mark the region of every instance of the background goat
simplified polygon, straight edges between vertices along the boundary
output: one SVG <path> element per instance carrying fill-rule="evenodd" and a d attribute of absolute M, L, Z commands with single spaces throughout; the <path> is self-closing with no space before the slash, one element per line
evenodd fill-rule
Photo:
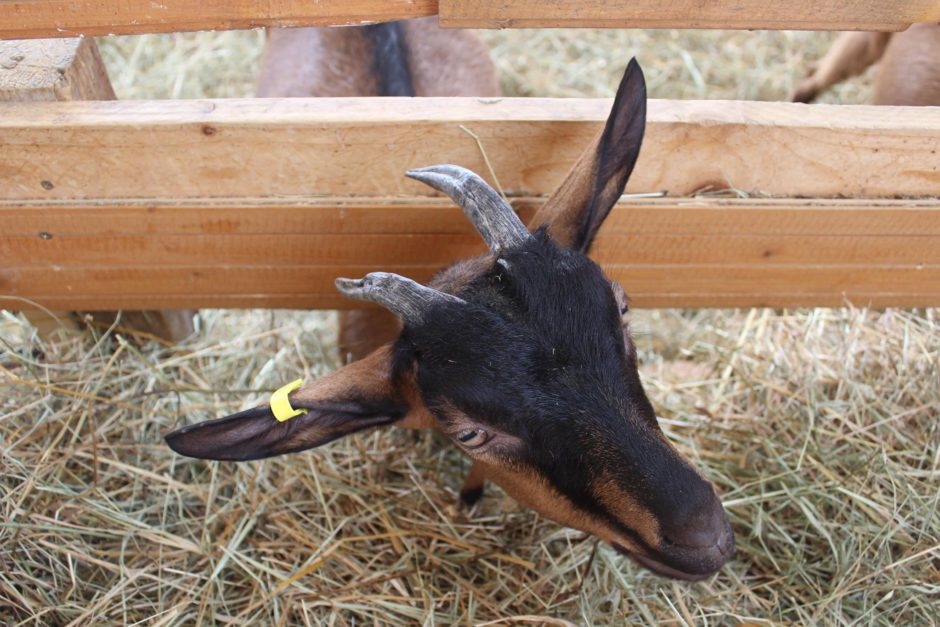
<path fill-rule="evenodd" d="M 872 102 L 878 105 L 894 105 L 925 106 L 940 105 L 940 24 L 916 24 L 899 33 L 857 32 L 845 33 L 835 43 L 829 51 L 797 86 L 791 96 L 791 100 L 805 103 L 813 101 L 823 92 L 839 82 L 862 73 L 875 63 L 881 61 L 875 78 Z"/>

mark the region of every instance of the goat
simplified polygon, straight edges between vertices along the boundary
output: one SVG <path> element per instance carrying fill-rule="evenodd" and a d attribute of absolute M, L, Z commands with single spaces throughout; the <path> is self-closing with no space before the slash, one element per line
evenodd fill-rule
<path fill-rule="evenodd" d="M 880 65 L 874 82 L 873 105 L 940 106 L 940 24 L 914 24 L 905 31 L 897 33 L 869 32 L 851 32 L 842 35 L 806 78 L 799 82 L 790 99 L 795 102 L 810 103 L 826 90 L 841 81 L 861 73 L 880 60 Z"/>
<path fill-rule="evenodd" d="M 438 27 L 436 17 L 408 21 L 377 24 L 364 27 L 272 29 L 268 31 L 257 92 L 260 97 L 470 96 L 493 97 L 500 95 L 497 73 L 484 43 L 471 30 L 444 30 Z M 359 360 L 395 337 L 400 329 L 399 321 L 385 310 L 342 311 L 339 316 L 339 352 L 343 359 Z"/>
<path fill-rule="evenodd" d="M 337 289 L 348 297 L 380 304 L 404 323 L 398 338 L 365 357 L 302 387 L 288 398 L 298 415 L 281 423 L 269 405 L 181 428 L 165 437 L 175 452 L 195 458 L 242 461 L 302 451 L 366 429 L 382 426 L 437 429 L 474 462 L 460 498 L 469 505 L 481 497 L 484 479 L 492 480 L 516 500 L 555 521 L 593 534 L 651 570 L 672 577 L 698 581 L 716 572 L 735 552 L 732 528 L 714 487 L 683 459 L 662 432 L 640 380 L 635 347 L 629 334 L 627 296 L 587 255 L 598 229 L 622 194 L 641 147 L 646 117 L 646 84 L 635 59 L 627 67 L 604 128 L 526 228 L 504 199 L 473 172 L 450 164 L 411 170 L 407 175 L 449 195 L 461 207 L 488 247 L 488 254 L 454 263 L 423 285 L 396 274 L 374 272 L 361 279 L 336 279 Z"/>

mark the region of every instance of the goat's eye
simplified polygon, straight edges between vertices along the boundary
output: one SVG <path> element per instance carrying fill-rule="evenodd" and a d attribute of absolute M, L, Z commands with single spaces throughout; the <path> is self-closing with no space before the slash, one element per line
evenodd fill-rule
<path fill-rule="evenodd" d="M 463 445 L 469 448 L 479 447 L 489 439 L 489 435 L 484 429 L 468 429 L 457 433 L 457 440 Z"/>

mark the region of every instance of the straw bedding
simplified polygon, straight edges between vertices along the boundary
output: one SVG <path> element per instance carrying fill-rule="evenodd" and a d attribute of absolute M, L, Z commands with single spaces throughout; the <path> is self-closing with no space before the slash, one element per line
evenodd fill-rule
<path fill-rule="evenodd" d="M 204 311 L 197 335 L 175 347 L 111 327 L 39 339 L 21 316 L 0 312 L 0 623 L 7 624 L 622 624 L 855 623 L 936 624 L 940 599 L 940 409 L 940 309 L 871 311 L 846 309 L 636 312 L 635 325 L 645 383 L 670 438 L 719 487 L 738 536 L 738 556 L 720 574 L 702 584 L 686 585 L 655 577 L 591 539 L 521 508 L 493 487 L 472 511 L 454 507 L 466 461 L 436 435 L 393 429 L 355 436 L 313 452 L 240 465 L 192 461 L 172 454 L 160 439 L 171 428 L 262 402 L 270 390 L 298 376 L 310 379 L 335 368 L 335 317 L 326 313 Z M 628 57 L 636 53 L 645 67 L 654 97 L 780 98 L 832 37 L 810 34 L 577 31 L 485 32 L 511 95 L 609 96 Z M 102 45 L 121 98 L 250 95 L 262 40 L 260 32 L 115 38 Z M 866 97 L 867 79 L 838 88 L 830 101 L 858 102 Z"/>

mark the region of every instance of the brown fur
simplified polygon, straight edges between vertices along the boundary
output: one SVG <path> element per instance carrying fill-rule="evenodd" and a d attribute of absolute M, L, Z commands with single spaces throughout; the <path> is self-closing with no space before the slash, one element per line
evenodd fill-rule
<path fill-rule="evenodd" d="M 294 406 L 315 405 L 320 402 L 338 399 L 367 398 L 395 398 L 400 396 L 404 406 L 408 407 L 408 413 L 396 424 L 404 428 L 419 429 L 432 428 L 436 426 L 436 422 L 421 400 L 413 381 L 397 382 L 392 381 L 391 370 L 391 345 L 385 345 L 375 350 L 365 358 L 350 364 L 304 386 L 290 397 Z"/>
<path fill-rule="evenodd" d="M 89 314 L 97 326 L 108 327 L 119 321 L 119 326 L 131 330 L 138 330 L 144 333 L 175 342 L 181 341 L 193 334 L 195 330 L 194 319 L 196 311 L 192 310 L 157 310 L 151 311 L 95 312 Z"/>
<path fill-rule="evenodd" d="M 343 311 L 339 316 L 338 342 L 341 360 L 345 363 L 358 361 L 371 353 L 376 347 L 397 337 L 401 330 L 401 321 L 386 310 L 372 309 L 361 310 Z"/>
<path fill-rule="evenodd" d="M 437 25 L 437 17 L 406 21 L 404 27 L 409 53 L 409 63 L 417 97 L 496 97 L 501 95 L 497 73 L 486 45 L 470 30 L 442 29 Z"/>
<path fill-rule="evenodd" d="M 881 105 L 933 106 L 940 106 L 940 24 L 918 24 L 910 27 L 907 31 L 893 35 L 884 54 L 875 83 L 873 103 Z"/>
<path fill-rule="evenodd" d="M 372 72 L 372 49 L 362 28 L 296 28 L 298 29 L 269 29 L 258 87 L 260 97 L 361 97 L 377 95 L 379 82 Z M 493 97 L 500 95 L 497 73 L 485 45 L 471 30 L 444 30 L 438 27 L 436 17 L 406 21 L 404 27 L 409 66 L 417 96 L 432 97 L 465 96 Z M 373 350 L 396 337 L 401 328 L 398 319 L 385 310 L 366 310 L 340 313 L 339 349 L 342 361 L 355 361 L 363 358 Z"/>
<path fill-rule="evenodd" d="M 481 494 L 486 480 L 485 467 L 481 462 L 474 461 L 461 489 L 461 499 L 471 504 L 477 500 Z"/>
<path fill-rule="evenodd" d="M 565 246 L 572 246 L 581 222 L 581 208 L 587 204 L 593 192 L 594 173 L 597 167 L 597 154 L 593 151 L 585 151 L 570 170 L 563 182 L 532 218 L 527 226 L 532 230 L 548 224 L 549 232 L 555 240 Z M 599 132 L 592 142 L 594 146 L 599 143 L 601 134 Z"/>
<path fill-rule="evenodd" d="M 474 279 L 489 269 L 495 261 L 491 255 L 485 255 L 480 257 L 463 260 L 455 263 L 433 277 L 428 284 L 432 288 L 448 293 L 456 293 L 460 291 Z"/>
<path fill-rule="evenodd" d="M 389 346 L 384 346 L 374 352 L 367 358 L 335 371 L 304 386 L 290 397 L 294 405 L 314 404 L 319 401 L 348 397 L 352 395 L 371 397 L 393 397 L 397 395 L 391 379 L 391 351 Z"/>
<path fill-rule="evenodd" d="M 377 94 L 378 80 L 371 72 L 371 48 L 362 30 L 351 28 L 298 28 L 294 29 L 268 29 L 257 93 L 258 97 L 342 97 L 371 96 Z"/>
<path fill-rule="evenodd" d="M 504 466 L 476 460 L 474 467 L 480 465 L 485 476 L 499 485 L 504 491 L 521 504 L 534 510 L 552 520 L 565 526 L 581 530 L 596 536 L 608 544 L 618 544 L 633 552 L 642 553 L 642 548 L 634 540 L 619 533 L 607 522 L 582 510 L 552 487 L 543 477 L 526 469 L 513 470 Z"/>
<path fill-rule="evenodd" d="M 656 546 L 660 542 L 661 538 L 659 527 L 653 514 L 639 503 L 636 498 L 622 490 L 612 478 L 608 476 L 593 485 L 593 491 L 597 499 L 602 503 L 621 520 L 630 521 L 630 527 L 638 533 L 643 541 L 652 546 Z M 625 545 L 625 540 L 621 538 L 620 543 Z"/>
<path fill-rule="evenodd" d="M 424 286 L 388 273 L 374 273 L 361 280 L 339 279 L 336 286 L 349 297 L 375 301 L 400 314 L 406 323 L 398 340 L 294 393 L 291 404 L 308 412 L 283 423 L 276 420 L 270 407 L 261 407 L 213 421 L 184 427 L 166 436 L 168 444 L 181 454 L 209 459 L 248 460 L 313 448 L 348 434 L 383 425 L 437 429 L 475 462 L 460 497 L 468 503 L 479 498 L 486 477 L 522 503 L 561 523 L 594 534 L 658 573 L 694 580 L 709 576 L 730 558 L 734 549 L 733 532 L 713 486 L 685 462 L 659 429 L 653 408 L 643 391 L 626 322 L 626 296 L 585 254 L 603 221 L 619 197 L 639 154 L 646 117 L 646 87 L 639 65 L 633 60 L 626 70 L 605 129 L 587 149 L 534 225 L 546 228 L 529 235 L 504 203 L 489 207 L 520 240 L 503 250 L 485 222 L 477 225 L 475 208 L 465 210 L 489 245 L 491 253 L 451 265 Z M 378 279 L 386 280 L 386 292 L 368 294 Z M 410 295 L 407 309 L 392 297 Z M 452 165 L 435 172 L 450 176 Z M 455 192 L 452 196 L 461 205 L 466 199 Z"/>
<path fill-rule="evenodd" d="M 496 95 L 495 73 L 482 42 L 468 32 L 441 31 L 429 19 L 406 23 L 410 67 L 418 95 Z M 285 38 L 272 30 L 264 65 L 281 72 L 284 66 L 273 67 L 275 59 L 284 54 L 309 84 L 301 90 L 296 82 L 291 86 L 305 95 L 350 95 L 358 90 L 373 94 L 377 84 L 360 70 L 368 65 L 368 49 L 360 32 L 350 30 L 337 37 L 320 29 L 300 29 L 306 32 Z M 616 531 L 606 522 L 578 508 L 531 469 L 507 464 L 504 459 L 481 459 L 472 455 L 474 462 L 461 490 L 462 500 L 471 504 L 482 492 L 486 478 L 494 481 L 515 499 L 557 522 L 592 533 L 608 542 L 614 542 L 634 552 L 644 552 L 634 540 Z M 343 354 L 359 361 L 344 368 L 342 381 L 372 381 L 363 386 L 370 393 L 386 386 L 391 358 L 387 346 L 369 355 L 377 343 L 393 339 L 401 329 L 401 322 L 385 310 L 367 310 L 341 313 L 340 342 Z M 568 173 L 564 182 L 528 224 L 532 231 L 545 224 L 553 237 L 564 246 L 573 245 L 583 221 L 584 208 L 592 201 L 597 173 L 601 132 Z M 654 546 L 660 540 L 655 518 L 632 498 L 612 482 L 594 487 L 597 498 L 633 522 L 643 540 Z M 443 292 L 456 293 L 491 267 L 495 258 L 486 255 L 458 262 L 434 277 L 428 285 Z M 415 408 L 397 425 L 408 428 L 439 428 L 438 422 L 423 404 L 412 381 L 399 388 Z M 334 49 L 326 68 L 300 59 L 300 47 L 314 43 L 320 51 L 328 38 Z M 335 395 L 347 391 L 331 389 L 332 383 L 325 380 L 311 383 L 295 396 L 299 403 Z M 630 353 L 634 352 L 624 316 L 624 337 Z M 624 291 L 617 284 L 615 291 L 625 312 L 626 307 Z M 328 87 L 315 84 L 333 75 L 337 81 Z M 270 78 L 262 80 L 262 89 L 275 81 Z M 460 36 L 460 45 L 452 46 L 453 36 Z M 452 419 L 459 425 L 459 416 Z"/>
<path fill-rule="evenodd" d="M 461 490 L 461 495 L 471 494 L 478 497 L 486 479 L 496 482 L 510 496 L 522 504 L 563 525 L 586 531 L 609 543 L 616 543 L 632 551 L 642 553 L 644 549 L 631 538 L 617 531 L 608 522 L 581 509 L 556 490 L 540 475 L 525 467 L 508 464 L 501 460 L 489 460 L 476 458 Z M 643 541 L 652 546 L 656 546 L 660 540 L 659 528 L 653 515 L 632 497 L 619 489 L 613 480 L 593 486 L 597 498 L 624 520 L 632 521 L 631 528 L 636 530 Z"/>
<path fill-rule="evenodd" d="M 905 31 L 898 33 L 875 33 L 859 32 L 847 33 L 840 37 L 828 52 L 798 85 L 791 96 L 791 100 L 798 102 L 810 102 L 832 86 L 848 78 L 861 74 L 872 65 L 880 61 L 875 81 L 872 102 L 879 105 L 918 106 L 940 106 L 940 24 L 915 24 Z"/>

